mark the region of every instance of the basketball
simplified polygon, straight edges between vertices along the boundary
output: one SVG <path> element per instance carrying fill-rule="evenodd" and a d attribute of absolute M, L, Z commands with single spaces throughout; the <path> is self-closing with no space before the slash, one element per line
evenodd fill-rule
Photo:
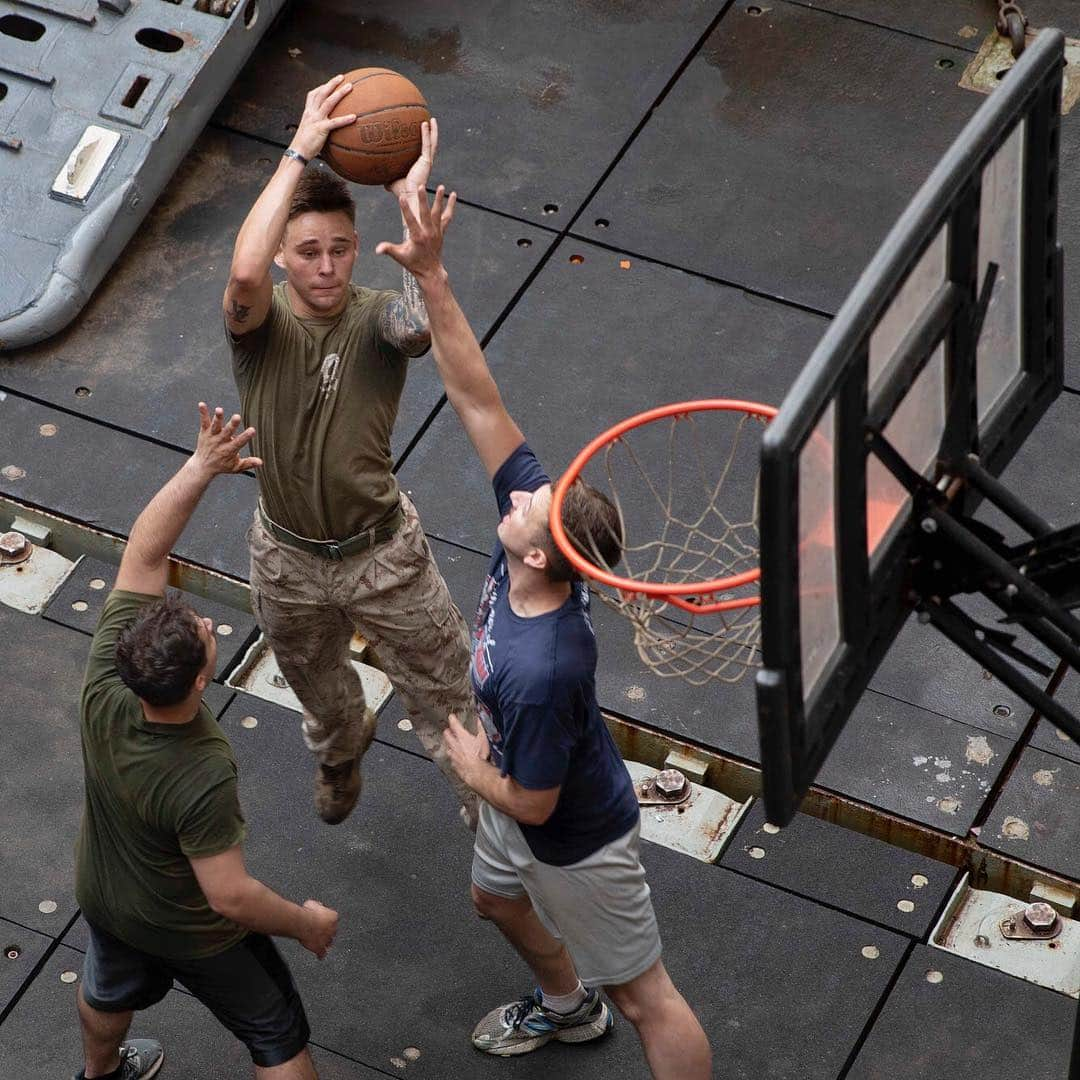
<path fill-rule="evenodd" d="M 412 82 L 395 72 L 384 68 L 362 68 L 346 73 L 344 81 L 353 83 L 351 91 L 341 100 L 330 117 L 356 113 L 356 122 L 332 131 L 322 154 L 330 166 L 345 179 L 361 184 L 382 185 L 404 176 L 421 153 L 421 124 L 430 118 L 430 112 L 420 91 Z"/>

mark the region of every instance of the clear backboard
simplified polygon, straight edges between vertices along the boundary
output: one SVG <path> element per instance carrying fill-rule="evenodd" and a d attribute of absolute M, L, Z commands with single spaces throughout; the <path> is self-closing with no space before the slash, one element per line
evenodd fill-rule
<path fill-rule="evenodd" d="M 913 551 L 928 523 L 921 511 L 928 491 L 936 504 L 970 513 L 988 484 L 969 483 L 972 463 L 988 478 L 999 474 L 1063 387 L 1062 254 L 1057 242 L 1057 191 L 1064 36 L 1048 29 L 1032 43 L 962 132 L 882 244 L 763 434 L 760 480 L 762 666 L 756 677 L 767 817 L 776 824 L 787 823 L 917 600 L 912 581 Z"/>

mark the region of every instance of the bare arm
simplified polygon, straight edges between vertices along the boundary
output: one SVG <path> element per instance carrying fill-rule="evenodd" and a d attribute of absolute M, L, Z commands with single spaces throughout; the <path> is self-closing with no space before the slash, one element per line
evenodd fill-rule
<path fill-rule="evenodd" d="M 286 900 L 247 872 L 241 847 L 236 846 L 217 855 L 191 859 L 190 863 L 207 901 L 215 912 L 245 928 L 268 935 L 288 937 L 296 940 L 320 958 L 326 955 L 336 932 L 338 913 L 313 900 L 308 900 L 301 906 Z"/>
<path fill-rule="evenodd" d="M 489 759 L 489 744 L 483 728 L 480 724 L 475 735 L 466 730 L 455 715 L 451 714 L 444 737 L 444 744 L 453 767 L 463 782 L 489 804 L 521 823 L 532 825 L 543 825 L 555 810 L 562 787 L 536 790 L 525 788 L 511 777 L 502 775 Z"/>
<path fill-rule="evenodd" d="M 375 250 L 389 255 L 412 272 L 425 299 L 435 359 L 450 402 L 459 416 L 489 476 L 493 476 L 514 449 L 524 441 L 523 434 L 506 409 L 476 337 L 453 294 L 441 256 L 443 234 L 452 219 L 456 197 L 452 194 L 444 203 L 444 189 L 439 186 L 432 207 L 428 206 L 426 193 L 419 200 L 417 216 L 405 200 L 401 200 L 402 213 L 409 230 L 409 237 L 400 246 L 382 242 Z"/>
<path fill-rule="evenodd" d="M 247 216 L 238 234 L 223 302 L 226 324 L 231 333 L 239 336 L 257 328 L 264 322 L 270 307 L 272 292 L 271 265 L 280 246 L 287 222 L 290 203 L 305 166 L 294 158 L 284 157 Z M 289 148 L 310 160 L 320 153 L 330 131 L 356 121 L 352 114 L 332 119 L 328 116 L 351 88 L 352 84 L 343 82 L 343 76 L 339 75 L 308 93 L 303 114 Z"/>
<path fill-rule="evenodd" d="M 384 308 L 380 317 L 379 327 L 380 337 L 404 355 L 415 357 L 422 355 L 431 347 L 431 337 L 427 311 L 421 291 L 413 275 L 407 270 L 403 270 L 402 293 L 394 297 Z M 407 227 L 404 231 L 403 240 L 408 241 Z"/>
<path fill-rule="evenodd" d="M 152 595 L 163 595 L 167 579 L 168 555 L 186 526 L 206 489 L 216 475 L 240 471 L 263 464 L 258 457 L 240 457 L 240 450 L 248 444 L 255 433 L 253 427 L 237 434 L 240 423 L 240 415 L 234 415 L 226 424 L 222 423 L 223 411 L 219 408 L 211 415 L 205 403 L 199 402 L 200 429 L 195 452 L 153 498 L 136 519 L 120 565 L 115 588 Z"/>
<path fill-rule="evenodd" d="M 422 355 L 431 346 L 431 336 L 424 298 L 416 280 L 407 266 L 403 266 L 402 292 L 384 308 L 380 321 L 380 336 L 399 351 L 411 357 Z M 421 124 L 421 153 L 405 177 L 388 184 L 387 189 L 400 201 L 404 197 L 415 216 L 418 211 L 421 192 L 426 202 L 426 186 L 438 147 L 438 124 L 436 118 Z M 409 227 L 403 216 L 403 245 L 409 241 Z"/>

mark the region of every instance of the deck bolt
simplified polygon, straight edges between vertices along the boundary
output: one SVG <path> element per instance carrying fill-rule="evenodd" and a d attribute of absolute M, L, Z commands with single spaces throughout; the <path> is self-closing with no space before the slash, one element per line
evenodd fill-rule
<path fill-rule="evenodd" d="M 1027 906 L 1023 913 L 1024 921 L 1030 929 L 1038 933 L 1048 933 L 1054 929 L 1057 924 L 1058 916 L 1054 909 L 1046 902 L 1036 902 Z"/>
<path fill-rule="evenodd" d="M 666 769 L 657 773 L 653 781 L 657 791 L 664 799 L 675 799 L 682 795 L 686 790 L 688 783 L 687 779 L 683 773 L 676 769 Z"/>
<path fill-rule="evenodd" d="M 9 558 L 16 558 L 25 552 L 30 542 L 24 535 L 16 531 L 9 531 L 0 536 L 0 553 Z"/>

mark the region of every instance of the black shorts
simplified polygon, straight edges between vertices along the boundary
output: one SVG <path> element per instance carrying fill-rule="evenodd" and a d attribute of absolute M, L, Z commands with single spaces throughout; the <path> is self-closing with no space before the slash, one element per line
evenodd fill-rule
<path fill-rule="evenodd" d="M 122 1012 L 145 1009 L 163 1000 L 176 979 L 211 1011 L 248 1049 L 254 1065 L 268 1068 L 288 1062 L 306 1047 L 310 1032 L 303 1006 L 286 964 L 269 937 L 252 932 L 239 943 L 212 957 L 190 960 L 168 960 L 140 952 L 88 922 L 91 938 L 83 970 L 83 996 L 90 1007 L 103 1012 Z"/>

